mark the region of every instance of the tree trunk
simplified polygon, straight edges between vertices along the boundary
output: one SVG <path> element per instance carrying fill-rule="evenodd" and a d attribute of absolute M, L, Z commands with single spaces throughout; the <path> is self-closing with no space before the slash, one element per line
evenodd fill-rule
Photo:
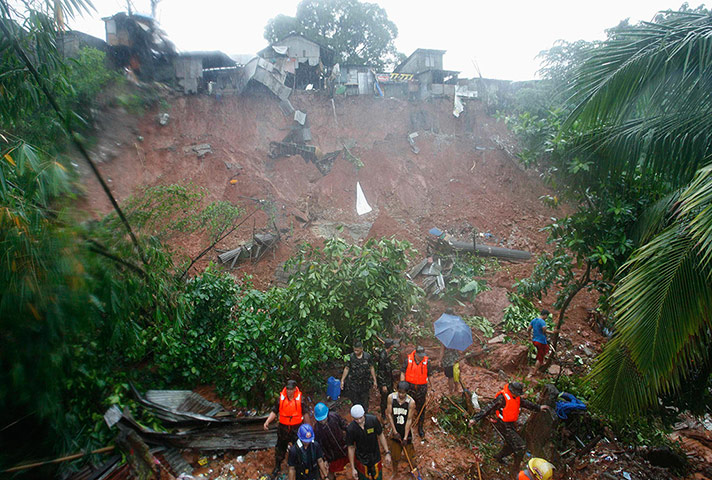
<path fill-rule="evenodd" d="M 453 249 L 457 250 L 474 252 L 479 256 L 490 256 L 511 261 L 527 261 L 531 259 L 531 253 L 524 251 L 480 244 L 476 244 L 473 242 L 465 242 L 451 239 L 450 244 Z"/>
<path fill-rule="evenodd" d="M 582 289 L 589 283 L 590 279 L 591 263 L 587 261 L 587 266 L 584 273 L 577 283 L 575 289 L 568 295 L 561 308 L 556 328 L 556 332 L 552 339 L 552 348 L 556 350 L 558 343 L 561 328 L 564 322 L 565 314 L 566 310 L 573 299 L 580 291 Z M 551 362 L 552 357 L 550 355 L 547 367 Z"/>

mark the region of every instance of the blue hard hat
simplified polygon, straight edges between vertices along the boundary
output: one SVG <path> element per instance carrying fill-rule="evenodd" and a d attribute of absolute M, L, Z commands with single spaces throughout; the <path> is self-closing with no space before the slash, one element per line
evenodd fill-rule
<path fill-rule="evenodd" d="M 308 443 L 312 442 L 314 438 L 314 434 L 313 430 L 311 426 L 307 424 L 302 424 L 299 428 L 297 434 L 298 438 L 304 443 Z"/>
<path fill-rule="evenodd" d="M 318 403 L 317 403 L 314 409 L 314 415 L 316 420 L 319 421 L 324 420 L 327 416 L 329 412 L 329 409 L 324 403 L 320 402 Z"/>

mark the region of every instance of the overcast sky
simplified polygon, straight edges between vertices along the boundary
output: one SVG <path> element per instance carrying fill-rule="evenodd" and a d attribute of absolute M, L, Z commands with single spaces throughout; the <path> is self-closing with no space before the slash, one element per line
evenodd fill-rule
<path fill-rule="evenodd" d="M 599 0 L 592 2 L 577 0 L 460 0 L 407 1 L 401 0 L 382 0 L 375 2 L 387 10 L 388 17 L 398 26 L 397 49 L 408 55 L 417 48 L 445 49 L 444 68 L 461 71 L 461 77 L 476 77 L 476 64 L 483 77 L 514 80 L 534 79 L 539 66 L 535 57 L 540 51 L 550 48 L 556 40 L 591 40 L 605 38 L 604 30 L 616 25 L 627 17 L 633 22 L 652 19 L 658 10 L 679 9 L 682 0 Z M 228 54 L 245 53 L 253 54 L 267 45 L 262 32 L 268 20 L 278 14 L 295 15 L 298 0 L 162 0 L 158 7 L 157 20 L 179 50 L 220 50 Z M 105 37 L 102 18 L 126 9 L 126 0 L 92 0 L 98 11 L 90 18 L 81 18 L 69 23 L 75 29 L 101 38 Z M 150 13 L 150 0 L 131 0 L 136 13 Z M 693 1 L 690 6 L 699 5 Z"/>

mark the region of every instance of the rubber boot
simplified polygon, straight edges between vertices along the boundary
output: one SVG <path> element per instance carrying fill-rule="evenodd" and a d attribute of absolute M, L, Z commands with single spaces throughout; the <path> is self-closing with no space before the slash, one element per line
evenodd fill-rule
<path fill-rule="evenodd" d="M 279 475 L 281 468 L 281 464 L 283 459 L 284 458 L 277 454 L 275 454 L 275 466 L 272 472 L 272 477 L 275 478 Z"/>

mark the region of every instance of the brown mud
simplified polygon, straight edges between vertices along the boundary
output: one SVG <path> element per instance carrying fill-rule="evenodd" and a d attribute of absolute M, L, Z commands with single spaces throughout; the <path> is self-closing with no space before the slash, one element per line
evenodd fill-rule
<path fill-rule="evenodd" d="M 294 107 L 307 113 L 314 144 L 326 153 L 346 147 L 364 164 L 360 169 L 340 154 L 329 174 L 322 176 L 314 165 L 297 156 L 272 160 L 267 156 L 270 141 L 280 141 L 288 132 L 292 123 L 272 97 L 258 95 L 235 97 L 176 96 L 168 99 L 169 108 L 151 110 L 139 119 L 113 111 L 111 124 L 104 125 L 104 149 L 108 151 L 99 167 L 120 202 L 144 186 L 191 182 L 208 190 L 208 200 L 228 200 L 255 214 L 250 220 L 216 247 L 228 251 L 249 240 L 254 232 L 276 226 L 284 231 L 278 247 L 256 263 L 248 262 L 231 271 L 237 276 L 250 273 L 257 288 L 267 288 L 275 282 L 275 271 L 303 241 L 318 244 L 339 225 L 345 226 L 341 235 L 353 243 L 389 235 L 411 242 L 420 253 L 414 263 L 425 255 L 429 228 L 436 227 L 456 235 L 473 230 L 490 234 L 491 244 L 530 251 L 534 257 L 547 250 L 545 227 L 552 217 L 566 213 L 542 204 L 540 197 L 551 193 L 534 170 L 524 170 L 498 145 L 515 143 L 504 125 L 487 115 L 479 102 L 469 102 L 461 118 L 452 117 L 452 100 L 443 99 L 414 103 L 394 98 L 342 97 L 331 102 L 315 92 L 295 92 L 290 99 Z M 435 424 L 437 401 L 426 411 L 426 443 L 415 442 L 423 478 L 473 478 L 473 455 Z M 490 346 L 475 364 L 462 364 L 463 383 L 482 398 L 492 398 L 508 379 L 526 377 L 527 363 L 512 363 L 520 345 L 504 343 Z M 605 340 L 587 321 L 596 296 L 582 291 L 570 305 L 562 332 L 561 357 L 578 355 L 589 365 Z M 535 260 L 523 264 L 505 263 L 487 279 L 493 290 L 481 294 L 475 303 L 458 309 L 459 314 L 485 316 L 497 327 L 514 281 L 530 275 Z M 206 455 L 209 464 L 196 470 L 207 478 L 253 480 L 273 470 L 272 450 L 238 454 L 230 451 L 218 458 Z M 639 461 L 605 465 L 606 447 L 598 447 L 564 478 L 622 478 L 619 472 L 628 471 L 639 480 Z M 92 217 L 109 213 L 111 206 L 94 179 L 85 174 L 86 193 L 79 206 Z M 196 235 L 175 240 L 175 246 L 192 258 L 206 246 L 206 238 Z M 360 218 L 355 209 L 357 180 L 374 210 Z M 504 479 L 506 469 L 490 461 L 481 464 L 483 479 Z M 447 383 L 442 371 L 432 375 L 432 399 L 447 394 Z M 200 158 L 187 147 L 208 142 L 212 151 Z M 201 272 L 217 256 L 213 252 L 197 263 L 191 273 Z M 403 461 L 396 476 L 386 468 L 386 478 L 412 478 Z M 419 155 L 412 152 L 406 136 L 415 131 Z M 441 300 L 430 304 L 433 321 L 444 308 Z M 160 127 L 155 116 L 166 111 L 171 116 L 167 125 Z M 211 400 L 219 400 L 208 386 L 197 390 Z M 551 310 L 554 297 L 550 294 L 539 306 Z M 437 356 L 438 345 L 434 341 L 426 345 L 429 354 Z M 482 430 L 491 443 L 500 441 L 488 428 Z M 186 457 L 197 467 L 198 454 L 186 453 Z M 528 343 L 524 332 L 519 335 L 522 344 Z M 619 468 L 613 477 L 602 474 Z M 559 368 L 577 369 L 573 363 Z M 378 405 L 374 392 L 370 404 Z M 341 412 L 349 419 L 346 406 Z M 310 221 L 307 226 L 296 217 Z"/>

